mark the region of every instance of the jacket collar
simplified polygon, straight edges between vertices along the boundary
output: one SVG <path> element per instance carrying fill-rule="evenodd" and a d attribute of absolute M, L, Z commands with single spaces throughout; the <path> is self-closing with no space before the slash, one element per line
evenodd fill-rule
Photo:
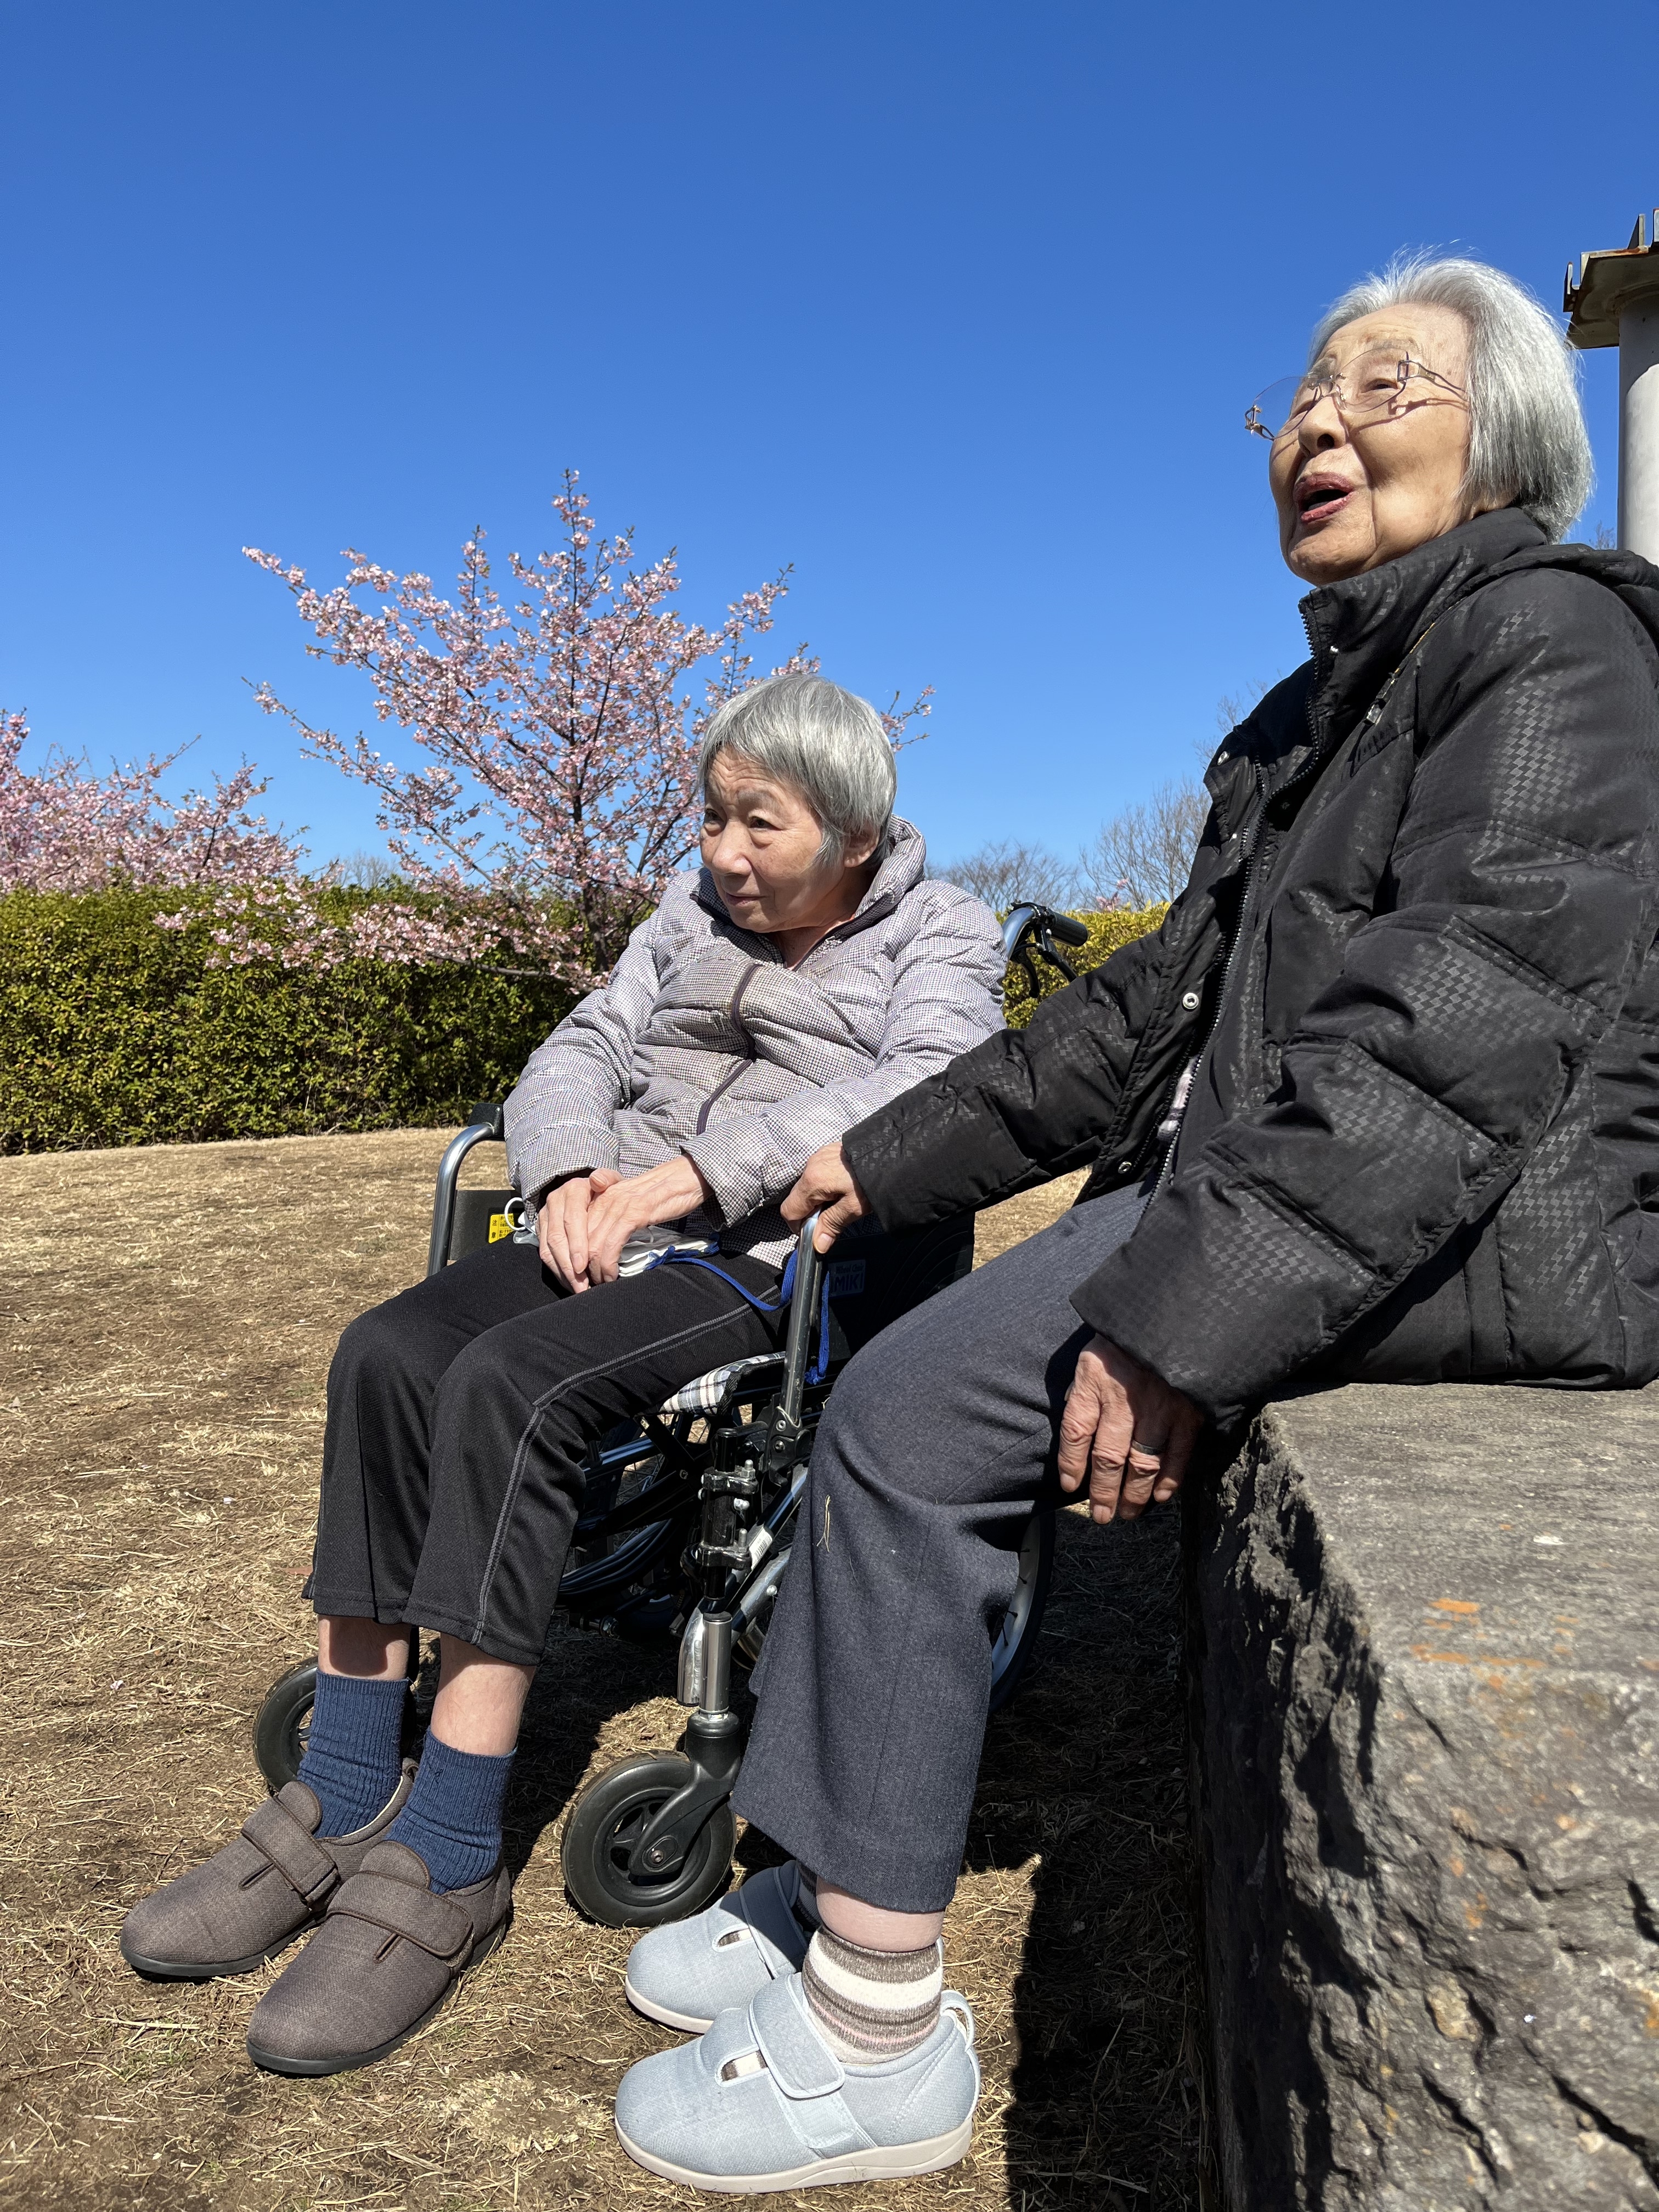
<path fill-rule="evenodd" d="M 1431 621 L 1501 560 L 1546 541 L 1542 527 L 1518 509 L 1506 507 L 1476 518 L 1375 569 L 1310 592 L 1299 604 L 1316 660 L 1316 712 L 1334 721 L 1349 721 L 1368 706 L 1376 691 Z"/>
<path fill-rule="evenodd" d="M 926 845 L 920 831 L 904 817 L 894 816 L 890 824 L 888 850 L 853 916 L 828 933 L 825 942 L 848 938 L 889 915 L 922 879 L 926 872 Z M 698 902 L 738 933 L 757 943 L 769 945 L 770 940 L 744 930 L 731 921 L 709 872 L 706 866 L 700 869 L 696 893 Z"/>
<path fill-rule="evenodd" d="M 1310 592 L 1299 604 L 1312 653 L 1305 726 L 1279 749 L 1263 749 L 1263 792 L 1268 796 L 1346 735 L 1428 627 L 1502 562 L 1547 542 L 1541 526 L 1516 507 L 1484 514 L 1376 568 Z"/>

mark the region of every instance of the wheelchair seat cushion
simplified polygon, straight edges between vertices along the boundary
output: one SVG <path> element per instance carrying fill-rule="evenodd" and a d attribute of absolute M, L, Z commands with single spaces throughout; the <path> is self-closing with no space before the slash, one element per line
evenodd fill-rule
<path fill-rule="evenodd" d="M 692 1380 L 664 1402 L 659 1411 L 665 1417 L 683 1413 L 708 1414 L 724 1410 L 744 1382 L 751 1382 L 763 1370 L 770 1367 L 781 1375 L 784 1354 L 770 1352 L 729 1363 Z"/>

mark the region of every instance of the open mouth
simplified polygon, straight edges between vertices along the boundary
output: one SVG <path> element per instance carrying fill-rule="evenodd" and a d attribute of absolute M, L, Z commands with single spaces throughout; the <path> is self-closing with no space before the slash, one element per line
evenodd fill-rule
<path fill-rule="evenodd" d="M 1316 520 L 1333 512 L 1346 500 L 1353 488 L 1347 484 L 1327 479 L 1314 479 L 1297 486 L 1296 498 L 1298 513 L 1303 520 Z"/>

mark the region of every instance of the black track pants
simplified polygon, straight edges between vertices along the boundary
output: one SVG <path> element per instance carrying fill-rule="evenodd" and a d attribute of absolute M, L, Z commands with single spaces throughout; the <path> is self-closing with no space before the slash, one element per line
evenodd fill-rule
<path fill-rule="evenodd" d="M 1133 1190 L 1093 1200 L 896 1321 L 860 1352 L 838 1378 L 819 1426 L 787 1571 L 755 1678 L 759 1711 L 735 1796 L 735 1808 L 818 1875 L 881 1907 L 918 1913 L 943 1908 L 953 1893 L 971 1808 L 988 1704 L 992 1639 L 1017 1589 L 1018 1553 L 1036 1499 L 1054 1484 L 1058 1425 L 1079 1352 L 1093 1334 L 1070 1305 L 1070 1293 L 1132 1234 L 1146 1200 Z"/>
<path fill-rule="evenodd" d="M 342 1335 L 331 1371 L 313 1595 L 317 1613 L 414 1624 L 462 1638 L 496 1658 L 534 1665 L 540 1657 L 583 1492 L 586 1445 L 621 1420 L 653 1408 L 696 1376 L 724 1363 L 775 1348 L 783 1323 L 758 1316 L 731 1287 L 702 1268 L 675 1263 L 574 1296 L 562 1291 L 532 1247 L 503 1240 L 360 1316 Z M 760 1297 L 776 1297 L 777 1273 L 749 1259 L 720 1259 L 720 1265 Z"/>

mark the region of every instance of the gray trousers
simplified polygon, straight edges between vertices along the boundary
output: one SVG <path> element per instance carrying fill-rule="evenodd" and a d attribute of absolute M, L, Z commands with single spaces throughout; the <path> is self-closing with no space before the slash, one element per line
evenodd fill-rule
<path fill-rule="evenodd" d="M 988 1708 L 991 1643 L 1016 1589 L 1018 1548 L 1036 1500 L 1058 1498 L 1055 1467 L 1059 1422 L 1079 1355 L 1092 1334 L 1069 1304 L 1069 1293 L 1132 1233 L 1147 1200 L 1139 1190 L 1096 1200 L 939 1294 L 876 1337 L 839 1376 L 820 1425 L 789 1565 L 755 1680 L 760 1706 L 735 1796 L 736 1809 L 815 1873 L 869 1903 L 896 1911 L 934 1911 L 949 1903 L 960 1868 Z"/>

